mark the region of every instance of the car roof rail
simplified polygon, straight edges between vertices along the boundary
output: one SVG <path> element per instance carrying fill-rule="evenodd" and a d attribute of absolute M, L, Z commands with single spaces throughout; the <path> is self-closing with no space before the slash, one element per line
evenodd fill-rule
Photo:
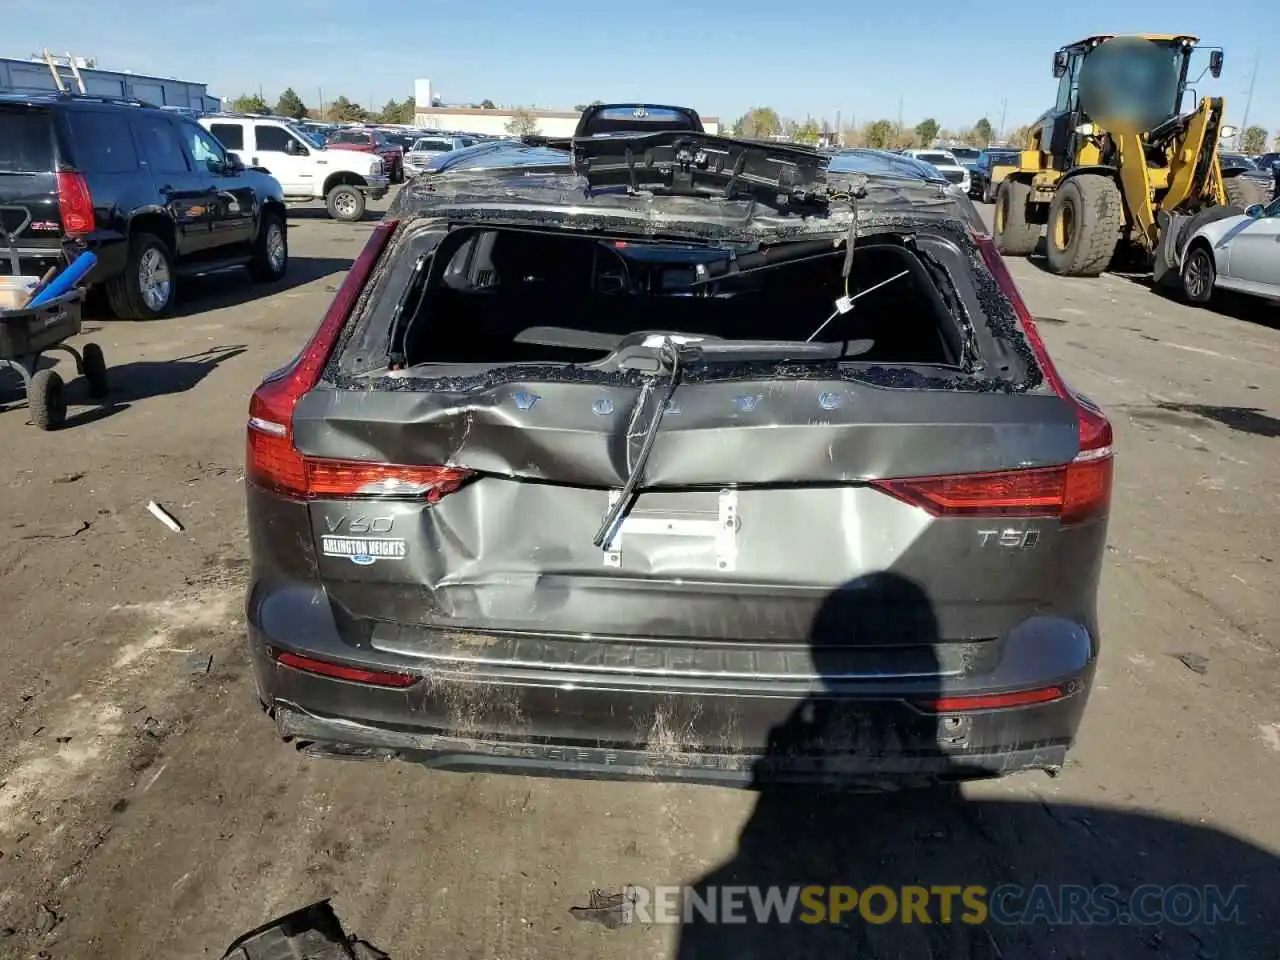
<path fill-rule="evenodd" d="M 109 104 L 151 109 L 159 109 L 155 104 L 136 98 L 112 97 L 113 96 L 65 92 L 49 91 L 36 93 L 6 93 L 5 99 L 10 102 L 49 103 L 68 103 L 73 102 Z"/>
<path fill-rule="evenodd" d="M 217 111 L 205 114 L 202 116 L 213 118 L 238 119 L 270 120 L 289 123 L 294 121 L 290 118 L 278 116 L 270 114 L 252 113 L 248 113 L 233 111 Z"/>

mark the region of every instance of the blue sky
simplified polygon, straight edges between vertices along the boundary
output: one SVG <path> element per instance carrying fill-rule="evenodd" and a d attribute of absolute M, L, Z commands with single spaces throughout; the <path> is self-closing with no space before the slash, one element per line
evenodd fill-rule
<path fill-rule="evenodd" d="M 828 0 L 788 3 L 775 0 L 646 0 L 642 3 L 555 4 L 540 0 L 394 0 L 384 5 L 352 0 L 0 0 L 0 55 L 22 57 L 45 46 L 97 57 L 102 65 L 208 82 L 211 94 L 229 97 L 261 87 L 270 102 L 289 84 L 310 104 L 342 94 L 365 105 L 412 95 L 414 78 L 428 77 L 447 103 L 481 101 L 561 109 L 593 99 L 687 102 L 706 114 L 732 119 L 754 105 L 769 104 L 786 116 L 866 120 L 897 117 L 900 97 L 908 125 L 930 115 L 949 127 L 968 126 L 985 114 L 997 125 L 1006 98 L 1008 128 L 1031 121 L 1050 105 L 1056 87 L 1050 69 L 1053 49 L 1095 32 L 1187 31 L 1226 49 L 1226 70 L 1218 83 L 1206 77 L 1198 90 L 1228 97 L 1229 122 L 1240 123 L 1251 71 L 1259 64 L 1249 120 L 1268 127 L 1270 140 L 1280 126 L 1280 64 L 1273 49 L 1280 34 L 1280 9 L 1274 0 L 1235 0 L 1222 6 L 1182 0 L 1124 14 L 1118 0 L 1074 0 L 1049 8 L 944 0 L 875 3 Z M 50 16 L 32 14 L 47 4 Z"/>

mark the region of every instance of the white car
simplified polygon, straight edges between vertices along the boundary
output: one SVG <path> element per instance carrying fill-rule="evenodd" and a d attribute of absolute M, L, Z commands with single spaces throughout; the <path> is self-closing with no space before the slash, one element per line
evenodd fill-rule
<path fill-rule="evenodd" d="M 201 117 L 198 122 L 229 151 L 236 154 L 247 166 L 266 170 L 281 184 L 286 202 L 324 200 L 330 217 L 344 221 L 358 221 L 363 218 L 368 198 L 378 200 L 388 192 L 390 184 L 381 160 L 373 155 L 356 151 L 329 149 L 316 136 L 299 124 L 285 119 L 235 114 L 214 114 Z"/>
<path fill-rule="evenodd" d="M 1194 232 L 1182 256 L 1181 277 L 1184 294 L 1191 303 L 1207 304 L 1217 288 L 1280 300 L 1280 196 L 1269 204 L 1252 206 L 1242 215 L 1229 216 L 1206 224 Z"/>
<path fill-rule="evenodd" d="M 442 154 L 473 146 L 477 141 L 470 137 L 445 135 L 433 136 L 421 137 L 415 140 L 410 150 L 405 154 L 404 163 L 406 176 L 413 176 L 426 172 L 431 161 Z"/>
<path fill-rule="evenodd" d="M 967 194 L 970 187 L 970 174 L 968 168 L 959 163 L 956 157 L 950 151 L 939 149 L 910 149 L 902 151 L 904 155 L 934 166 L 948 182 L 958 187 L 963 192 Z"/>

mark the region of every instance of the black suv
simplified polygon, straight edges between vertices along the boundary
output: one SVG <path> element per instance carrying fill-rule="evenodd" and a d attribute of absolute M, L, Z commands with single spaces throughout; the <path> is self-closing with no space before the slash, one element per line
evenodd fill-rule
<path fill-rule="evenodd" d="M 112 312 L 124 319 L 153 319 L 172 308 L 176 278 L 245 266 L 254 280 L 275 281 L 286 273 L 288 257 L 285 211 L 280 183 L 268 174 L 247 168 L 192 119 L 139 102 L 70 95 L 0 96 L 0 227 L 17 247 L 24 274 L 41 275 L 61 258 L 65 243 L 93 251 L 99 259 L 88 281 L 103 284 Z"/>

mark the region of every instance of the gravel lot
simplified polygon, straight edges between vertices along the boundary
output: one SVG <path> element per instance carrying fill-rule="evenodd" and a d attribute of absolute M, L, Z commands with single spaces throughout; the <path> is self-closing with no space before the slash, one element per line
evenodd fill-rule
<path fill-rule="evenodd" d="M 27 425 L 20 405 L 1 412 L 0 608 L 8 656 L 0 690 L 0 956 L 216 958 L 238 933 L 317 898 L 330 895 L 346 926 L 396 957 L 786 957 L 1275 957 L 1280 915 L 1280 728 L 1277 575 L 1280 472 L 1280 309 L 1260 306 L 1201 312 L 1161 298 L 1131 279 L 1059 280 L 1028 261 L 1011 266 L 1063 371 L 1113 417 L 1120 456 L 1102 608 L 1106 647 L 1080 743 L 1060 779 L 1031 775 L 965 789 L 962 797 L 766 797 L 702 787 L 584 783 L 426 772 L 415 767 L 308 760 L 280 742 L 254 700 L 240 621 L 246 556 L 242 485 L 245 401 L 262 375 L 290 358 L 315 324 L 371 226 L 337 224 L 306 208 L 292 216 L 290 276 L 267 294 L 233 276 L 188 289 L 182 316 L 146 325 L 92 319 L 87 337 L 103 344 L 117 390 L 115 407 L 73 406 L 70 428 L 47 435 Z M 1190 883 L 1250 886 L 1239 925 L 1006 927 L 865 925 L 771 929 L 635 925 L 613 930 L 571 916 L 595 887 L 729 882 L 877 884 Z M 174 535 L 145 511 L 149 499 L 165 504 L 187 527 Z M 213 656 L 208 674 L 190 672 L 193 654 Z"/>

